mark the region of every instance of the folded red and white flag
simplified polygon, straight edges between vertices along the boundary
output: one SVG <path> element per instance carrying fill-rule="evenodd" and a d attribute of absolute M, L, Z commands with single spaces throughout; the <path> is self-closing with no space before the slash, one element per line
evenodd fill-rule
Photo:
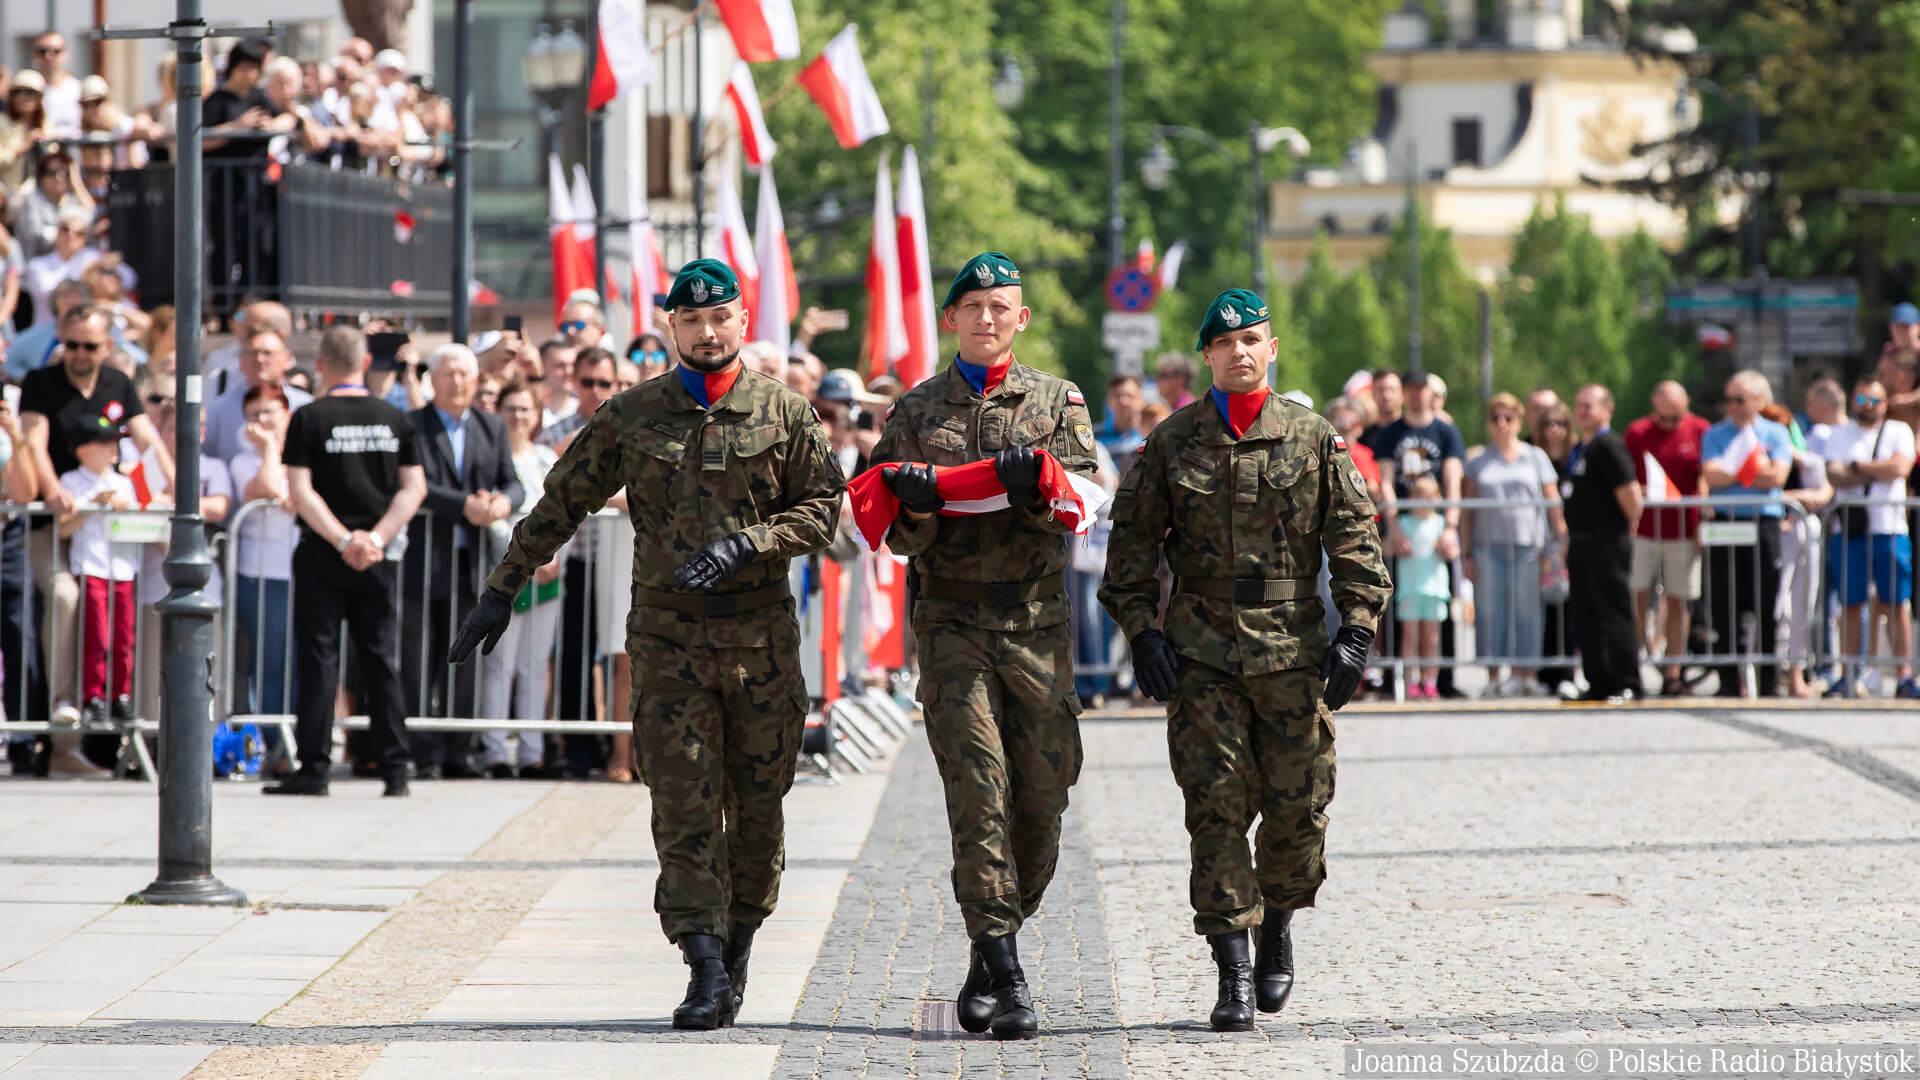
<path fill-rule="evenodd" d="M 1681 493 L 1659 462 L 1650 452 L 1643 452 L 1644 469 L 1646 477 L 1646 501 L 1651 502 L 1676 502 L 1682 497 Z"/>
<path fill-rule="evenodd" d="M 1728 446 L 1715 461 L 1722 470 L 1733 475 L 1738 485 L 1751 488 L 1760 469 L 1769 463 L 1769 458 L 1752 425 L 1747 425 L 1739 430 Z"/>
<path fill-rule="evenodd" d="M 936 489 L 946 502 L 939 512 L 942 516 L 971 516 L 1008 509 L 1009 498 L 990 457 L 961 466 L 936 468 Z M 1064 469 L 1052 455 L 1041 449 L 1040 492 L 1056 520 L 1071 527 L 1075 533 L 1085 533 L 1109 497 L 1096 481 Z M 875 552 L 883 545 L 901 506 L 885 476 L 901 467 L 897 462 L 868 469 L 847 483 L 855 524 L 864 548 Z"/>

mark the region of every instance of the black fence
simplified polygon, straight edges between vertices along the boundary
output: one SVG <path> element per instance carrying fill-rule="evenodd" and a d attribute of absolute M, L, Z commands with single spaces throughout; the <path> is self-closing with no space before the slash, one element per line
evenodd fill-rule
<path fill-rule="evenodd" d="M 451 306 L 453 228 L 451 191 L 443 185 L 411 183 L 305 165 L 271 167 L 259 161 L 207 161 L 205 172 L 207 265 L 204 300 L 209 314 L 228 315 L 249 298 L 275 298 L 297 312 L 312 314 L 368 312 L 444 318 Z M 175 168 L 159 166 L 114 172 L 108 201 L 112 245 L 139 275 L 141 300 L 148 307 L 172 301 L 175 273 L 174 232 Z"/>

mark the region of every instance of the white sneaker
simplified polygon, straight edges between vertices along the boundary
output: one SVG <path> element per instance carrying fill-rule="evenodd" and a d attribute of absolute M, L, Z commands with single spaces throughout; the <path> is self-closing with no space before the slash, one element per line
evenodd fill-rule
<path fill-rule="evenodd" d="M 1498 681 L 1490 680 L 1478 696 L 1482 699 L 1496 699 L 1511 696 L 1509 684 L 1511 680 Z"/>
<path fill-rule="evenodd" d="M 80 720 L 80 711 L 69 701 L 62 700 L 57 702 L 52 712 L 52 724 L 63 727 L 77 727 Z"/>
<path fill-rule="evenodd" d="M 1563 680 L 1556 686 L 1556 693 L 1563 700 L 1572 700 L 1580 697 L 1581 692 L 1574 682 L 1567 680 Z"/>
<path fill-rule="evenodd" d="M 1499 688 L 1500 696 L 1508 698 L 1524 698 L 1529 696 L 1532 680 L 1510 676 L 1501 682 Z"/>

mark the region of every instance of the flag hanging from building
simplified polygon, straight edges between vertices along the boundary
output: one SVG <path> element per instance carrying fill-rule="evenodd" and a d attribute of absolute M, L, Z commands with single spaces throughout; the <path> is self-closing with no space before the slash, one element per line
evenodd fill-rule
<path fill-rule="evenodd" d="M 750 312 L 758 311 L 759 265 L 738 192 L 731 175 L 723 170 L 718 186 L 718 211 L 720 222 L 721 260 L 727 263 L 739 279 L 744 309 Z"/>
<path fill-rule="evenodd" d="M 765 165 L 775 153 L 776 145 L 765 124 L 760 102 L 749 65 L 742 61 L 736 63 L 725 93 L 732 105 L 738 122 L 744 156 L 748 165 L 756 168 Z"/>
<path fill-rule="evenodd" d="M 867 333 L 864 352 L 867 359 L 865 376 L 868 381 L 887 373 L 908 351 L 907 332 L 903 320 L 898 231 L 898 223 L 894 212 L 888 153 L 882 150 L 876 181 L 873 223 L 866 272 L 866 284 L 869 304 Z"/>
<path fill-rule="evenodd" d="M 652 79 L 651 58 L 641 14 L 641 0 L 599 0 L 597 7 L 597 36 L 596 63 L 589 86 L 588 111 L 598 111 Z"/>
<path fill-rule="evenodd" d="M 848 149 L 857 148 L 865 142 L 890 130 L 884 110 L 870 79 L 859 48 L 856 24 L 850 24 L 825 47 L 822 54 L 800 72 L 798 80 L 826 115 L 841 146 Z"/>
<path fill-rule="evenodd" d="M 772 342 L 784 352 L 790 347 L 791 322 L 798 305 L 797 285 L 772 170 L 769 165 L 762 168 L 757 201 L 755 247 L 758 257 L 758 304 L 751 311 L 750 340 Z"/>
<path fill-rule="evenodd" d="M 713 0 L 732 38 L 736 52 L 742 61 L 757 62 L 797 59 L 800 55 L 799 32 L 791 0 Z"/>
<path fill-rule="evenodd" d="M 1042 500 L 1049 506 L 1056 521 L 1070 527 L 1076 534 L 1086 532 L 1109 497 L 1096 480 L 1067 471 L 1046 449 L 1037 451 L 1041 461 L 1039 488 Z M 962 466 L 935 467 L 936 489 L 945 501 L 938 513 L 942 516 L 972 516 L 1008 509 L 1009 501 L 1005 487 L 1000 481 L 991 456 Z M 870 468 L 847 483 L 847 490 L 859 539 L 868 551 L 879 551 L 899 512 L 899 503 L 886 479 L 886 473 L 901 467 L 896 462 Z"/>
<path fill-rule="evenodd" d="M 586 279 L 583 287 L 597 291 L 596 272 L 598 254 L 597 209 L 587 172 L 582 164 L 576 163 L 573 167 L 572 201 L 573 207 L 572 227 L 578 240 L 579 250 L 586 265 Z M 611 278 L 607 284 L 607 296 L 601 297 L 600 306 L 604 309 L 611 302 L 619 299 L 620 293 Z"/>
<path fill-rule="evenodd" d="M 896 205 L 901 296 L 908 352 L 895 362 L 895 372 L 905 388 L 910 388 L 927 378 L 933 371 L 938 347 L 937 304 L 931 273 L 926 210 L 915 148 L 910 144 L 903 152 Z"/>

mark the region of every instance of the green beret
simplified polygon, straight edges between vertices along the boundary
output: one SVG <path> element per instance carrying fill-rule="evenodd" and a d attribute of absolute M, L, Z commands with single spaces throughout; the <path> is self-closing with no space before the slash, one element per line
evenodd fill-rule
<path fill-rule="evenodd" d="M 1220 335 L 1246 327 L 1271 321 L 1269 310 L 1263 299 L 1251 290 L 1231 289 L 1222 293 L 1213 300 L 1202 323 L 1196 348 L 1204 349 L 1210 340 Z"/>
<path fill-rule="evenodd" d="M 717 306 L 740 298 L 740 283 L 732 269 L 722 262 L 712 259 L 698 259 L 685 264 L 679 271 L 667 296 L 665 306 L 668 311 L 684 306 L 697 307 Z"/>
<path fill-rule="evenodd" d="M 954 279 L 942 305 L 943 309 L 954 306 L 960 297 L 967 292 L 1011 285 L 1018 286 L 1022 284 L 1019 270 L 1008 256 L 1000 252 L 988 251 L 975 256 L 964 265 Z"/>

